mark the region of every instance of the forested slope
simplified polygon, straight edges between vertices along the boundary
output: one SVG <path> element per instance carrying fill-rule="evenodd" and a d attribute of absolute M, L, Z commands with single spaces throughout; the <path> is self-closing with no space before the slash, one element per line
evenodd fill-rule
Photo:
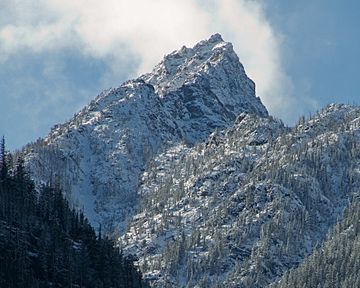
<path fill-rule="evenodd" d="M 360 203 L 359 198 L 355 198 L 353 202 L 346 211 L 343 220 L 339 222 L 329 235 L 325 243 L 320 247 L 297 268 L 286 273 L 279 283 L 272 285 L 271 288 L 285 288 L 318 287 L 329 288 L 333 287 L 354 288 L 360 287 Z"/>
<path fill-rule="evenodd" d="M 101 236 L 101 230 L 97 235 L 82 213 L 71 208 L 56 183 L 45 184 L 39 193 L 35 191 L 33 182 L 29 178 L 25 171 L 22 159 L 18 158 L 15 165 L 12 155 L 6 153 L 3 139 L 0 151 L 0 274 L 0 287 L 24 287 L 28 288 L 37 287 L 124 287 L 145 287 L 140 275 L 130 258 L 124 258 L 118 249 L 113 247 L 113 242 Z"/>

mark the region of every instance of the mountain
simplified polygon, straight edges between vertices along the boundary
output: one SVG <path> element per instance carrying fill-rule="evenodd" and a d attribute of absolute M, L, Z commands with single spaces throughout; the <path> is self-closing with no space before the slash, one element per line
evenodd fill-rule
<path fill-rule="evenodd" d="M 78 203 L 93 224 L 100 222 L 107 231 L 123 230 L 127 219 L 138 199 L 136 191 L 139 184 L 139 178 L 149 160 L 162 151 L 179 143 L 185 143 L 190 146 L 205 140 L 212 131 L 228 127 L 241 112 L 247 112 L 265 116 L 269 114 L 255 94 L 255 85 L 246 75 L 243 67 L 235 53 L 231 44 L 223 41 L 221 35 L 217 34 L 191 48 L 183 48 L 164 57 L 163 61 L 150 73 L 144 75 L 137 79 L 126 82 L 117 88 L 106 91 L 100 95 L 65 124 L 55 126 L 47 137 L 34 145 L 29 145 L 25 150 L 27 162 L 32 175 L 38 184 L 57 176 L 61 178 L 64 191 L 73 191 L 69 198 Z"/>
<path fill-rule="evenodd" d="M 231 128 L 211 134 L 208 140 L 191 148 L 180 146 L 157 156 L 143 176 L 139 192 L 143 196 L 138 215 L 134 216 L 127 233 L 118 239 L 128 253 L 137 253 L 142 270 L 147 278 L 153 281 L 153 287 L 219 287 L 265 287 L 280 277 L 285 272 L 301 263 L 325 238 L 330 228 L 334 225 L 353 196 L 359 194 L 360 120 L 360 109 L 342 105 L 330 105 L 306 122 L 301 121 L 293 128 L 285 128 L 281 122 L 272 118 L 241 113 Z"/>
<path fill-rule="evenodd" d="M 301 117 L 295 127 L 288 127 L 270 115 L 255 93 L 255 85 L 247 76 L 231 44 L 223 41 L 220 35 L 216 34 L 190 48 L 184 47 L 168 55 L 149 73 L 104 92 L 66 123 L 54 127 L 48 137 L 25 147 L 24 152 L 27 166 L 38 187 L 47 180 L 59 181 L 64 191 L 71 191 L 66 197 L 80 206 L 93 224 L 101 223 L 105 233 L 115 238 L 125 254 L 135 254 L 139 268 L 153 287 L 266 287 L 273 285 L 295 285 L 302 276 L 301 267 L 316 257 L 320 247 L 338 236 L 331 231 L 341 223 L 346 207 L 357 204 L 360 184 L 360 108 L 347 105 L 329 105 L 308 119 Z M 344 283 L 349 283 L 345 272 Z M 355 237 L 360 230 L 354 229 Z"/>

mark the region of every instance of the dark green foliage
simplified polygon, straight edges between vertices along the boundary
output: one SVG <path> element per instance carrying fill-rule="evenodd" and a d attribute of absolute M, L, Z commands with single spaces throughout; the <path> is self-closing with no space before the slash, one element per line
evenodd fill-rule
<path fill-rule="evenodd" d="M 3 143 L 0 152 L 0 170 L 2 171 L 0 181 L 0 287 L 25 287 L 29 288 L 56 287 L 92 287 L 96 288 L 121 287 L 145 287 L 140 274 L 131 260 L 123 256 L 112 241 L 100 235 L 97 237 L 95 232 L 82 213 L 70 208 L 60 189 L 55 184 L 55 188 L 44 186 L 38 195 L 24 168 L 23 160 L 19 158 L 13 168 L 9 167 Z"/>

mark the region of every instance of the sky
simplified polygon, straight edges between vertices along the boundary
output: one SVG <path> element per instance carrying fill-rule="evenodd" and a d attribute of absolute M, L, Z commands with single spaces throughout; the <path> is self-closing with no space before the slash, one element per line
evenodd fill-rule
<path fill-rule="evenodd" d="M 141 74 L 150 71 L 165 55 L 185 45 L 189 47 L 217 32 L 221 33 L 225 41 L 232 42 L 236 51 L 248 74 L 256 83 L 257 93 L 271 114 L 281 119 L 291 127 L 301 115 L 307 116 L 330 103 L 342 103 L 359 105 L 360 52 L 360 2 L 353 0 L 305 0 L 301 1 L 263 0 L 75 0 L 0 0 L 0 135 L 5 135 L 8 149 L 13 150 L 46 135 L 55 124 L 65 122 L 104 89 L 120 86 L 125 80 L 135 78 Z"/>

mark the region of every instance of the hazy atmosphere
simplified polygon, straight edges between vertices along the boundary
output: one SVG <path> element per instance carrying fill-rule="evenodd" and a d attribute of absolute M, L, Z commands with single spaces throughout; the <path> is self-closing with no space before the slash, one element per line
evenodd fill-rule
<path fill-rule="evenodd" d="M 257 1 L 235 0 L 204 1 L 188 0 L 179 1 L 159 0 L 154 1 L 136 0 L 106 0 L 101 2 L 92 0 L 0 0 L 0 134 L 5 134 L 9 149 L 15 149 L 46 135 L 53 125 L 68 119 L 104 89 L 118 86 L 124 81 L 149 71 L 168 53 L 185 45 L 189 46 L 218 32 L 223 36 L 224 40 L 232 43 L 249 76 L 256 82 L 257 95 L 261 98 L 271 114 L 292 125 L 300 115 L 312 113 L 330 102 L 359 104 L 357 84 L 359 77 L 358 68 L 360 64 L 359 50 L 360 38 L 357 27 L 360 23 L 360 6 L 357 1 L 299 1 Z"/>

